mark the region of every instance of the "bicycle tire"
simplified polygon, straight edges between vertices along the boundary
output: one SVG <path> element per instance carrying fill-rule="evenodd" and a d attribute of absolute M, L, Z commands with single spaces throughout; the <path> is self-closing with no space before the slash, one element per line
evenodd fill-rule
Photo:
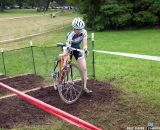
<path fill-rule="evenodd" d="M 60 72 L 59 79 L 58 89 L 59 95 L 63 102 L 65 102 L 67 104 L 71 104 L 77 101 L 79 98 L 83 90 L 84 84 L 81 71 L 80 70 L 78 66 L 72 63 L 68 65 L 70 66 L 68 67 L 64 67 L 62 71 Z"/>
<path fill-rule="evenodd" d="M 57 90 L 58 86 L 59 70 L 58 69 L 60 61 L 57 57 L 55 60 L 53 71 L 52 78 L 53 76 L 53 85 L 55 90 Z M 56 75 L 56 73 L 57 73 L 57 74 Z"/>

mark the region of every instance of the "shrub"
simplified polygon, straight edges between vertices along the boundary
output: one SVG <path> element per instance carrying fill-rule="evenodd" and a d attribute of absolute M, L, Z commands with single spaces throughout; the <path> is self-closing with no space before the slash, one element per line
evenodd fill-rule
<path fill-rule="evenodd" d="M 158 20 L 159 20 L 157 16 L 152 13 L 151 13 L 147 11 L 141 11 L 139 12 L 134 14 L 133 21 L 136 26 L 145 26 L 158 24 Z"/>
<path fill-rule="evenodd" d="M 98 31 L 103 31 L 109 29 L 118 29 L 130 27 L 143 27 L 147 26 L 160 25 L 160 0 L 99 0 L 95 1 L 93 0 L 87 1 L 81 0 L 81 11 L 86 14 L 85 15 L 84 19 L 85 19 L 87 27 L 94 29 Z"/>

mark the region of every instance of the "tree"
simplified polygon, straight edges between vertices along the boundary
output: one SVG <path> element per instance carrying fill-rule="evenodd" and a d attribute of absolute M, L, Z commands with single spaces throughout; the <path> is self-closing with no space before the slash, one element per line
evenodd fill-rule
<path fill-rule="evenodd" d="M 5 7 L 5 0 L 1 0 L 0 3 L 0 10 L 1 12 L 4 11 Z"/>
<path fill-rule="evenodd" d="M 149 26 L 160 25 L 160 0 L 66 0 L 69 2 L 78 6 L 79 10 L 83 15 L 84 13 L 84 19 L 88 27 L 96 30 L 101 31 L 108 29 L 120 29 L 130 27 L 142 27 Z"/>
<path fill-rule="evenodd" d="M 15 4 L 15 0 L 0 0 L 0 10 L 1 12 L 4 11 L 5 7 L 8 6 L 13 6 Z"/>
<path fill-rule="evenodd" d="M 66 0 L 52 0 L 58 3 L 57 4 L 61 5 L 65 5 L 66 4 Z"/>
<path fill-rule="evenodd" d="M 24 1 L 25 0 L 16 0 L 16 2 L 21 10 L 22 7 L 24 2 Z"/>
<path fill-rule="evenodd" d="M 29 6 L 33 7 L 31 8 L 36 7 L 36 0 L 24 0 L 23 5 L 24 7 L 24 5 Z"/>
<path fill-rule="evenodd" d="M 75 6 L 78 6 L 80 2 L 80 0 L 66 0 L 66 2 Z"/>
<path fill-rule="evenodd" d="M 100 10 L 101 6 L 105 3 L 105 0 L 90 0 L 82 1 L 84 0 L 79 0 L 79 9 L 81 13 L 85 14 L 84 19 L 85 20 L 88 27 L 93 28 L 94 28 L 95 24 L 95 20 L 94 22 L 95 17 L 99 16 L 100 14 Z"/>
<path fill-rule="evenodd" d="M 49 6 L 50 2 L 53 2 L 53 0 L 44 0 L 46 1 L 42 0 L 36 0 L 34 1 L 38 4 L 36 4 L 38 8 L 37 11 L 47 11 Z"/>

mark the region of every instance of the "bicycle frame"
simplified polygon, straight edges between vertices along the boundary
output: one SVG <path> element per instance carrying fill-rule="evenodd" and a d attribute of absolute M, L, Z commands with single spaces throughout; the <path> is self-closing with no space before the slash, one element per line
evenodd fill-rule
<path fill-rule="evenodd" d="M 60 73 L 61 73 L 64 67 L 68 65 L 66 64 L 69 64 L 71 60 L 70 59 L 70 54 L 65 54 L 67 55 L 62 56 L 60 62 L 60 67 L 59 65 L 60 69 L 59 67 Z M 64 79 L 64 75 L 62 78 L 61 76 L 61 81 L 65 80 Z"/>
<path fill-rule="evenodd" d="M 60 62 L 60 71 L 62 71 L 63 67 L 68 63 L 70 62 L 70 54 L 65 54 L 67 55 L 62 56 Z"/>
<path fill-rule="evenodd" d="M 60 47 L 64 49 L 62 49 L 62 54 L 59 54 L 59 56 L 55 62 L 54 67 L 53 77 L 54 81 L 54 89 L 57 90 L 58 90 L 60 97 L 65 103 L 70 104 L 74 103 L 80 96 L 81 95 L 84 84 L 83 85 L 83 80 L 80 68 L 76 65 L 73 63 L 71 63 L 71 57 L 72 51 L 76 50 L 77 51 L 81 51 L 84 55 L 84 51 L 70 47 L 63 48 L 64 46 L 63 44 L 59 44 Z M 78 80 L 76 79 L 80 79 L 79 82 L 75 82 Z M 68 50 L 65 50 L 66 49 Z"/>
<path fill-rule="evenodd" d="M 71 63 L 70 55 L 71 54 L 67 52 L 67 54 L 61 54 L 60 58 L 60 62 L 59 71 L 60 73 L 62 71 L 63 67 L 69 63 Z M 75 51 L 75 50 L 80 52 L 84 54 L 84 51 L 79 49 L 71 48 L 73 47 L 69 46 L 68 47 L 70 51 L 70 52 Z M 57 46 L 60 46 L 62 50 L 63 53 L 65 51 L 63 47 L 67 47 L 62 43 L 58 43 Z M 58 62 L 55 67 L 53 68 L 56 68 L 58 64 Z M 54 71 L 55 71 L 55 70 L 54 69 Z"/>

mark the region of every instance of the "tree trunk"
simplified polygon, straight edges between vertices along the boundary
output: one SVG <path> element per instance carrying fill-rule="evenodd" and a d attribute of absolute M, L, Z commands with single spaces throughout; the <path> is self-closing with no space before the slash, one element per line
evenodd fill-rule
<path fill-rule="evenodd" d="M 1 3 L 0 7 L 0 11 L 3 12 L 5 8 L 5 0 L 1 1 L 0 5 Z"/>
<path fill-rule="evenodd" d="M 49 5 L 51 1 L 52 0 L 47 0 L 46 7 L 46 12 L 48 9 Z"/>

